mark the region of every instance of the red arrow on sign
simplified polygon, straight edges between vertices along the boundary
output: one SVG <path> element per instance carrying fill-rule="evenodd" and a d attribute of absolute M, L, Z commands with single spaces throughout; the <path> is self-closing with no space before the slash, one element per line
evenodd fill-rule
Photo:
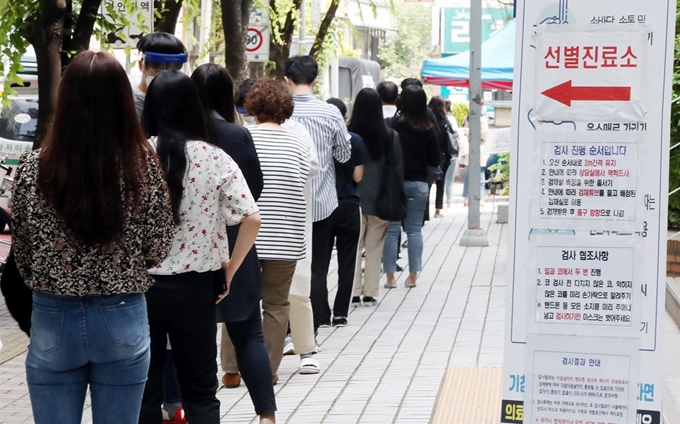
<path fill-rule="evenodd" d="M 631 87 L 583 86 L 572 86 L 572 81 L 570 80 L 542 92 L 541 94 L 566 105 L 570 107 L 572 101 L 630 101 L 631 95 Z"/>

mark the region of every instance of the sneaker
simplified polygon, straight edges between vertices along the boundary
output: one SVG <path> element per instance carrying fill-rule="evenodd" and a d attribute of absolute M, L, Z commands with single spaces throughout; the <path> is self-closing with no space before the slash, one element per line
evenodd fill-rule
<path fill-rule="evenodd" d="M 373 297 L 369 296 L 364 296 L 363 299 L 363 305 L 366 306 L 375 306 L 377 303 L 377 299 Z"/>
<path fill-rule="evenodd" d="M 174 414 L 172 414 L 164 408 L 162 410 L 162 414 L 163 422 L 171 424 L 188 424 L 182 407 L 180 407 L 175 410 Z"/>
<path fill-rule="evenodd" d="M 320 324 L 319 328 L 328 328 L 332 327 L 332 324 L 329 320 L 328 322 L 324 322 Z"/>
<path fill-rule="evenodd" d="M 320 366 L 319 362 L 312 357 L 312 355 L 301 355 L 301 359 L 300 363 L 299 372 L 301 374 L 318 374 L 320 371 Z"/>
<path fill-rule="evenodd" d="M 353 297 L 351 302 L 352 306 L 359 306 L 361 303 L 361 297 L 359 296 L 355 296 Z"/>
<path fill-rule="evenodd" d="M 289 334 L 285 337 L 284 344 L 283 355 L 285 356 L 290 355 L 294 355 L 295 354 L 294 349 L 294 345 L 293 341 L 292 336 L 293 335 Z"/>
<path fill-rule="evenodd" d="M 396 264 L 396 271 L 398 272 L 402 272 L 405 270 L 398 264 Z"/>
<path fill-rule="evenodd" d="M 333 320 L 332 325 L 333 323 L 333 327 L 346 327 L 348 323 L 346 317 L 334 317 Z"/>

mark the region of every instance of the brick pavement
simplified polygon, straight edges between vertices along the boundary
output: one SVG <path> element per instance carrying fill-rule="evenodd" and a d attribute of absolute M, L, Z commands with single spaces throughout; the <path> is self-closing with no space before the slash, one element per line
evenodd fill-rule
<path fill-rule="evenodd" d="M 320 330 L 321 353 L 317 357 L 323 367 L 320 375 L 297 375 L 298 357 L 285 357 L 279 373 L 281 379 L 277 387 L 278 423 L 301 424 L 401 423 L 424 424 L 431 422 L 443 379 L 450 366 L 502 367 L 507 246 L 507 227 L 496 224 L 490 203 L 483 208 L 482 224 L 488 231 L 490 248 L 461 248 L 458 243 L 466 222 L 467 210 L 459 203 L 442 219 L 433 219 L 425 228 L 424 268 L 416 289 L 407 290 L 403 285 L 404 276 L 400 276 L 398 289 L 381 290 L 377 307 L 358 307 L 351 310 L 348 327 Z M 0 338 L 6 346 L 0 352 L 0 423 L 33 422 L 23 368 L 26 339 L 18 336 L 18 329 L 7 313 L 4 303 L 0 303 Z M 234 389 L 219 389 L 218 396 L 222 403 L 222 423 L 257 423 L 245 387 Z M 666 387 L 674 404 L 680 405 L 680 382 L 675 354 L 680 343 L 680 331 L 668 317 L 666 333 L 667 345 L 665 364 L 669 372 Z M 336 279 L 334 266 L 328 283 L 333 297 Z M 91 422 L 91 414 L 86 404 L 83 423 Z M 407 265 L 404 251 L 400 264 Z"/>
<path fill-rule="evenodd" d="M 381 288 L 378 306 L 354 308 L 351 312 L 347 328 L 322 329 L 318 338 L 323 351 L 317 356 L 323 367 L 320 375 L 297 375 L 298 357 L 285 357 L 279 373 L 281 379 L 277 387 L 278 423 L 406 423 L 411 424 L 428 423 L 431 419 L 442 380 L 449 366 L 502 366 L 502 358 L 506 255 L 505 232 L 492 219 L 492 204 L 485 206 L 482 221 L 488 232 L 491 248 L 460 248 L 458 242 L 464 228 L 467 210 L 459 202 L 444 219 L 433 219 L 425 228 L 424 266 L 417 289 L 406 290 L 400 275 L 399 288 L 388 291 Z M 23 369 L 24 353 L 0 364 L 0 423 L 31 422 L 30 404 Z M 255 423 L 252 405 L 245 389 L 242 385 L 239 389 L 220 389 L 218 396 L 222 402 L 223 423 Z M 13 352 L 25 350 L 26 340 L 10 340 L 17 329 L 2 304 L 0 308 L 0 339 L 8 341 L 3 351 Z M 335 293 L 336 273 L 332 272 L 328 287 Z M 90 416 L 87 405 L 84 422 L 89 422 Z M 405 251 L 400 264 L 406 265 Z"/>

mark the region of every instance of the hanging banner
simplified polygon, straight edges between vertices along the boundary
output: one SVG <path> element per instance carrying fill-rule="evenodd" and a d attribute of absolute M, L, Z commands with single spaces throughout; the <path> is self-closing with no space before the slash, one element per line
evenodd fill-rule
<path fill-rule="evenodd" d="M 666 238 L 671 89 L 676 7 L 676 0 L 517 0 L 517 24 L 511 152 L 511 192 L 508 298 L 501 423 L 554 423 L 662 424 L 663 358 L 661 350 L 665 304 Z"/>

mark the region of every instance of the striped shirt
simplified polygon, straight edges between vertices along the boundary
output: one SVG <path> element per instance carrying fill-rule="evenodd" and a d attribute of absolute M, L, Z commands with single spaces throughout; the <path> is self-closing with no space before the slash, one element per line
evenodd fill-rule
<path fill-rule="evenodd" d="M 304 125 L 314 140 L 320 165 L 320 175 L 311 181 L 313 198 L 312 213 L 313 222 L 317 222 L 328 218 L 338 205 L 335 175 L 334 159 L 341 163 L 348 161 L 351 155 L 351 145 L 345 122 L 337 107 L 317 99 L 311 94 L 304 95 L 294 95 L 295 108 L 291 119 Z"/>
<path fill-rule="evenodd" d="M 305 218 L 306 208 L 304 189 L 309 173 L 309 151 L 307 143 L 299 136 L 289 131 L 254 126 L 249 128 L 255 145 L 263 175 L 263 189 L 258 201 L 262 222 L 256 245 L 259 259 L 268 260 L 300 260 L 305 258 L 306 252 Z"/>

